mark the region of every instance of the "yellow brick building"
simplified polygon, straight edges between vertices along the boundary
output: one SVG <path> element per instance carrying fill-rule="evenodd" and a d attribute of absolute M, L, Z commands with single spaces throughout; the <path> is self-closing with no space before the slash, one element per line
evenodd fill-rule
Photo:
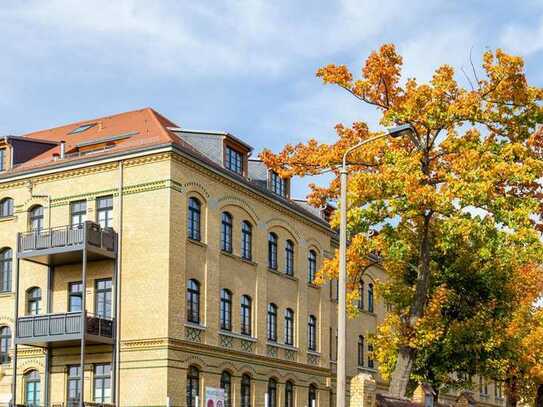
<path fill-rule="evenodd" d="M 318 287 L 310 282 L 314 273 L 335 248 L 334 236 L 325 219 L 327 214 L 290 198 L 289 183 L 267 170 L 259 161 L 250 159 L 251 147 L 228 133 L 185 130 L 149 108 L 18 136 L 5 136 L 0 146 L 0 402 L 44 406 L 98 405 L 139 406 L 202 406 L 206 388 L 224 388 L 228 407 L 333 406 L 336 332 L 336 295 L 334 284 Z M 375 280 L 385 278 L 382 270 L 373 266 L 365 275 L 360 317 L 348 321 L 347 366 L 349 377 L 361 371 L 377 374 L 368 338 L 385 315 L 385 306 L 372 295 Z M 499 400 L 498 390 L 488 396 L 489 405 Z"/>

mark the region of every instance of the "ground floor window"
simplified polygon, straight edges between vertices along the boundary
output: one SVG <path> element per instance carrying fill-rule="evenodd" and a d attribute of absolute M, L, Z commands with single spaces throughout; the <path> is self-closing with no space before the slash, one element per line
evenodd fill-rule
<path fill-rule="evenodd" d="M 287 381 L 285 385 L 285 407 L 294 407 L 294 386 L 292 382 L 288 381 Z"/>
<path fill-rule="evenodd" d="M 25 406 L 32 407 L 40 407 L 40 378 L 39 374 L 35 369 L 25 374 L 24 379 L 25 402 Z"/>
<path fill-rule="evenodd" d="M 93 391 L 94 397 L 94 401 L 98 403 L 111 403 L 111 364 L 107 364 L 98 364 L 94 366 L 94 374 L 93 383 L 94 387 Z"/>
<path fill-rule="evenodd" d="M 224 391 L 224 395 L 225 405 L 227 407 L 231 407 L 231 376 L 229 372 L 225 371 L 221 374 L 220 387 L 225 390 Z"/>
<path fill-rule="evenodd" d="M 317 407 L 317 390 L 315 386 L 314 385 L 310 385 L 309 387 L 308 394 L 308 407 Z"/>
<path fill-rule="evenodd" d="M 249 375 L 245 374 L 242 376 L 241 385 L 241 407 L 251 407 L 251 378 Z"/>
<path fill-rule="evenodd" d="M 268 403 L 267 407 L 277 407 L 277 381 L 273 378 L 268 381 L 268 390 L 267 395 Z"/>
<path fill-rule="evenodd" d="M 187 389 L 186 393 L 187 399 L 187 407 L 197 407 L 199 403 L 197 402 L 199 395 L 199 370 L 194 366 L 190 366 L 187 375 Z"/>
<path fill-rule="evenodd" d="M 80 382 L 81 378 L 81 370 L 80 365 L 75 365 L 71 366 L 68 366 L 67 394 L 67 407 L 75 407 L 79 405 L 79 403 L 81 392 Z"/>

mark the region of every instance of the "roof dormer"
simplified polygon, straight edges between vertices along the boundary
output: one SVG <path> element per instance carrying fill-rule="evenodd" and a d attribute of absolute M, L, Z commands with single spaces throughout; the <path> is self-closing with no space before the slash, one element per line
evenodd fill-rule
<path fill-rule="evenodd" d="M 223 164 L 225 168 L 241 176 L 246 176 L 248 169 L 248 159 L 251 149 L 247 147 L 247 145 L 234 138 L 230 135 L 224 136 L 223 145 Z"/>

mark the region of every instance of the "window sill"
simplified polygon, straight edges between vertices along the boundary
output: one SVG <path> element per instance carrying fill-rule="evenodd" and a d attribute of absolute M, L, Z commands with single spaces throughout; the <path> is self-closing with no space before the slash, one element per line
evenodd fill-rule
<path fill-rule="evenodd" d="M 12 291 L 1 291 L 0 294 L 0 298 L 3 297 L 9 297 L 14 295 L 15 293 Z"/>
<path fill-rule="evenodd" d="M 307 282 L 307 286 L 311 288 L 317 289 L 321 289 L 322 287 L 316 284 L 311 282 Z"/>
<path fill-rule="evenodd" d="M 199 240 L 195 240 L 190 238 L 187 238 L 187 242 L 189 242 L 198 246 L 202 247 L 207 248 L 207 244 Z"/>
<path fill-rule="evenodd" d="M 298 281 L 298 278 L 286 274 L 286 273 L 278 271 L 279 270 L 273 269 L 268 267 L 268 271 L 272 273 L 281 277 L 283 277 L 293 281 Z"/>
<path fill-rule="evenodd" d="M 257 263 L 251 260 L 243 258 L 244 257 L 238 256 L 230 252 L 222 250 L 219 252 L 223 255 L 250 265 L 256 267 L 257 265 Z"/>
<path fill-rule="evenodd" d="M 207 328 L 206 326 L 195 323 L 187 322 L 184 325 L 185 327 L 197 329 L 201 331 L 205 331 Z"/>
<path fill-rule="evenodd" d="M 299 349 L 296 347 L 292 345 L 281 344 L 281 343 L 270 341 L 268 339 L 267 344 L 267 345 L 276 347 L 280 348 L 294 351 L 298 352 Z"/>
<path fill-rule="evenodd" d="M 307 353 L 314 356 L 319 356 L 320 358 L 321 354 L 321 353 L 317 351 L 309 350 L 308 349 Z"/>
<path fill-rule="evenodd" d="M 251 259 L 249 259 L 241 257 L 239 259 L 243 262 L 256 267 L 257 265 L 258 264 Z"/>
<path fill-rule="evenodd" d="M 220 329 L 218 334 L 231 337 L 252 342 L 257 342 L 257 338 L 252 336 L 235 333 L 231 331 Z"/>
<path fill-rule="evenodd" d="M 0 222 L 5 222 L 9 221 L 17 219 L 15 218 L 17 217 L 13 215 L 9 215 L 11 216 L 0 217 Z"/>

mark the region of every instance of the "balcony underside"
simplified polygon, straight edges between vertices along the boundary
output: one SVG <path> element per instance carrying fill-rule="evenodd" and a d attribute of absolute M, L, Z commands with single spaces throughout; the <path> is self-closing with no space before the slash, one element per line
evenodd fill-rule
<path fill-rule="evenodd" d="M 24 345 L 53 348 L 68 347 L 80 346 L 81 335 L 62 335 L 62 336 L 31 338 L 17 338 L 15 342 L 19 345 Z M 85 338 L 87 345 L 114 345 L 114 339 L 100 336 L 87 334 Z"/>
<path fill-rule="evenodd" d="M 51 266 L 57 266 L 82 263 L 84 244 L 79 244 L 66 247 L 58 247 L 23 251 L 19 253 L 19 258 L 25 260 L 44 265 Z M 115 253 L 110 251 L 89 245 L 87 245 L 87 261 L 110 260 L 116 258 Z"/>

